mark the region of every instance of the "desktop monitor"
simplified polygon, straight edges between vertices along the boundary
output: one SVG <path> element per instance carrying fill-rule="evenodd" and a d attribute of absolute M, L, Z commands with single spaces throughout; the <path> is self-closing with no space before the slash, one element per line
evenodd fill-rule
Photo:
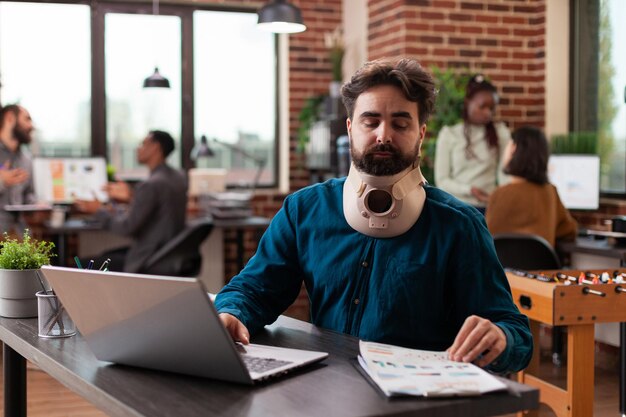
<path fill-rule="evenodd" d="M 561 200 L 566 208 L 570 209 L 591 210 L 599 209 L 600 160 L 598 155 L 573 155 L 552 155 L 549 160 L 548 167 L 548 174 L 550 182 L 556 186 Z"/>
<path fill-rule="evenodd" d="M 108 194 L 102 190 L 107 181 L 106 163 L 103 157 L 92 157 L 90 158 L 35 158 L 33 162 L 33 178 L 35 194 L 39 200 L 54 204 L 72 203 L 75 199 L 82 199 L 91 200 L 95 198 L 103 202 L 108 200 Z"/>

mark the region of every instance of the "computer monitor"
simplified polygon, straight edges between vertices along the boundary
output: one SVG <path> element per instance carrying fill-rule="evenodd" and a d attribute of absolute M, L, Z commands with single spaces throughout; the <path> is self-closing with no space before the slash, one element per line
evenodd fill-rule
<path fill-rule="evenodd" d="M 106 161 L 101 157 L 92 157 L 90 158 L 35 158 L 33 162 L 33 179 L 35 193 L 39 201 L 43 201 L 54 204 L 66 204 L 78 199 L 93 200 L 96 196 L 99 201 L 108 201 L 108 194 L 101 189 L 107 182 Z"/>
<path fill-rule="evenodd" d="M 600 183 L 600 161 L 599 156 L 595 155 L 552 155 L 549 160 L 548 167 L 548 174 L 550 182 L 556 186 L 561 200 L 566 208 L 570 209 L 591 210 L 598 209 L 599 205 Z"/>

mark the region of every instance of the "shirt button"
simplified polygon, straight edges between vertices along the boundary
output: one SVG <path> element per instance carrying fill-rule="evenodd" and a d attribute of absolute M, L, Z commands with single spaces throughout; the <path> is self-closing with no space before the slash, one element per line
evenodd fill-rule
<path fill-rule="evenodd" d="M 361 265 L 363 268 L 367 268 L 369 264 L 367 261 L 363 261 L 361 264 Z"/>
<path fill-rule="evenodd" d="M 359 300 L 358 298 L 354 300 L 354 304 L 357 305 L 358 305 L 360 301 Z"/>

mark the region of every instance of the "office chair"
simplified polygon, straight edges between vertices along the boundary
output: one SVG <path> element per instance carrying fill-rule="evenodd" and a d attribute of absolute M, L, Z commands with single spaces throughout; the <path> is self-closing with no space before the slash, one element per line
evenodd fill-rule
<path fill-rule="evenodd" d="M 496 250 L 499 260 L 504 267 L 526 270 L 538 270 L 557 269 L 561 268 L 561 263 L 555 251 L 549 243 L 543 238 L 536 235 L 512 233 L 505 233 L 501 234 L 495 234 L 493 237 Z"/>
<path fill-rule="evenodd" d="M 549 243 L 542 237 L 535 235 L 512 233 L 505 233 L 503 234 L 495 234 L 493 237 L 497 255 L 503 267 L 513 268 L 525 270 L 537 270 L 560 269 L 561 263 L 555 251 Z M 554 326 L 552 334 L 552 360 L 554 365 L 560 366 L 562 362 L 563 335 L 561 326 Z"/>
<path fill-rule="evenodd" d="M 200 246 L 210 233 L 213 227 L 213 221 L 210 219 L 201 219 L 190 224 L 181 232 L 149 258 L 145 265 L 141 268 L 140 273 L 150 274 L 188 277 L 197 276 L 200 271 L 202 260 L 199 250 Z"/>

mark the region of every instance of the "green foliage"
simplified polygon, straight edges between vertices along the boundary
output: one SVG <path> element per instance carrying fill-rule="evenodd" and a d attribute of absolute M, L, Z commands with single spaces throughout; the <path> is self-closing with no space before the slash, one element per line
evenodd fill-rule
<path fill-rule="evenodd" d="M 551 139 L 551 154 L 597 154 L 598 150 L 598 141 L 596 132 L 571 132 L 566 134 L 553 135 Z"/>
<path fill-rule="evenodd" d="M 470 78 L 470 74 L 466 72 L 462 74 L 458 74 L 454 70 L 450 68 L 443 70 L 437 67 L 432 67 L 431 71 L 436 83 L 438 93 L 434 111 L 429 120 L 427 126 L 427 138 L 422 147 L 422 153 L 421 166 L 422 172 L 430 184 L 434 184 L 434 165 L 437 135 L 443 126 L 448 126 L 453 125 L 462 120 L 462 112 L 466 86 Z"/>
<path fill-rule="evenodd" d="M 314 123 L 320 119 L 319 115 L 321 108 L 321 106 L 327 96 L 322 94 L 308 98 L 300 112 L 298 119 L 299 119 L 299 126 L 297 134 L 298 147 L 298 151 L 303 152 L 310 139 L 310 129 Z"/>
<path fill-rule="evenodd" d="M 27 269 L 39 269 L 42 265 L 46 265 L 50 263 L 50 258 L 57 255 L 51 253 L 55 245 L 51 242 L 38 241 L 31 238 L 27 228 L 24 232 L 22 241 L 10 238 L 6 232 L 4 234 L 4 241 L 0 243 L 0 269 L 26 270 Z"/>

